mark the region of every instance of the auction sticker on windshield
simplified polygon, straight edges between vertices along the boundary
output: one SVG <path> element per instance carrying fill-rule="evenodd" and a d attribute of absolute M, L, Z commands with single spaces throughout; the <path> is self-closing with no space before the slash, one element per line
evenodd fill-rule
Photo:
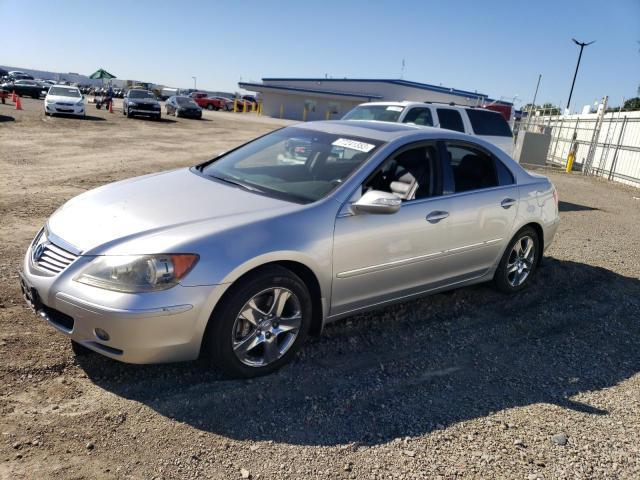
<path fill-rule="evenodd" d="M 343 138 L 339 138 L 332 143 L 333 146 L 336 146 L 356 150 L 367 153 L 368 152 L 375 148 L 375 145 L 364 142 Z"/>
<path fill-rule="evenodd" d="M 401 112 L 403 109 L 403 107 L 395 106 L 389 106 L 385 109 L 388 111 L 390 111 Z"/>

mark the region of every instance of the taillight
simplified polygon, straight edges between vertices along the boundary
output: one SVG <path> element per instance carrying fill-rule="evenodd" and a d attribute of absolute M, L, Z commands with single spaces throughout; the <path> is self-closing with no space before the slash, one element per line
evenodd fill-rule
<path fill-rule="evenodd" d="M 553 199 L 556 205 L 557 208 L 559 203 L 558 194 L 556 188 L 554 186 L 553 191 Z"/>

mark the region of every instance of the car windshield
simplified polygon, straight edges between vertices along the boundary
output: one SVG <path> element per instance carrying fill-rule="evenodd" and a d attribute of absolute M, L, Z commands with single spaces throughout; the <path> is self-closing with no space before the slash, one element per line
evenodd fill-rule
<path fill-rule="evenodd" d="M 194 107 L 194 108 L 198 106 L 194 101 L 193 99 L 186 97 L 176 97 L 176 100 L 179 105 L 183 107 Z"/>
<path fill-rule="evenodd" d="M 58 87 L 50 87 L 48 94 L 51 95 L 70 97 L 80 98 L 81 96 L 79 90 L 74 88 Z"/>
<path fill-rule="evenodd" d="M 143 90 L 131 90 L 129 93 L 129 98 L 136 98 L 140 99 L 147 98 L 155 98 L 153 94 L 151 92 Z"/>
<path fill-rule="evenodd" d="M 404 106 L 390 105 L 369 105 L 367 106 L 358 106 L 346 114 L 343 118 L 345 120 L 371 120 L 393 122 L 397 122 L 404 109 Z"/>
<path fill-rule="evenodd" d="M 300 203 L 309 203 L 320 199 L 336 188 L 359 167 L 364 163 L 383 142 L 375 140 L 347 135 L 332 134 L 296 127 L 288 127 L 259 138 L 201 167 L 197 167 L 204 175 L 254 191 Z"/>

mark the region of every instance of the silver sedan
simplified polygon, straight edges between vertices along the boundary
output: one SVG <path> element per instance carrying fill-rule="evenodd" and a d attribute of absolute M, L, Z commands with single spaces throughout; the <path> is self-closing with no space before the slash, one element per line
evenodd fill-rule
<path fill-rule="evenodd" d="M 67 202 L 50 217 L 27 250 L 20 277 L 25 298 L 42 318 L 71 339 L 75 352 L 95 351 L 114 359 L 134 363 L 192 360 L 203 354 L 230 376 L 250 377 L 271 372 L 291 360 L 308 335 L 321 333 L 324 324 L 359 311 L 488 280 L 504 293 L 516 292 L 528 286 L 559 224 L 557 190 L 546 177 L 528 173 L 503 152 L 485 141 L 451 131 L 379 122 L 310 122 L 272 132 L 200 165 L 116 182 L 87 192 Z"/>

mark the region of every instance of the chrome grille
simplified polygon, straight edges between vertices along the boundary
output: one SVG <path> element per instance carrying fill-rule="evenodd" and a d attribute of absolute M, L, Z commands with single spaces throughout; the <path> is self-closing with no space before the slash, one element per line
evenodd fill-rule
<path fill-rule="evenodd" d="M 78 256 L 50 242 L 46 236 L 46 232 L 41 231 L 34 242 L 32 248 L 32 258 L 34 265 L 44 271 L 56 274 L 61 272 L 71 264 Z"/>

